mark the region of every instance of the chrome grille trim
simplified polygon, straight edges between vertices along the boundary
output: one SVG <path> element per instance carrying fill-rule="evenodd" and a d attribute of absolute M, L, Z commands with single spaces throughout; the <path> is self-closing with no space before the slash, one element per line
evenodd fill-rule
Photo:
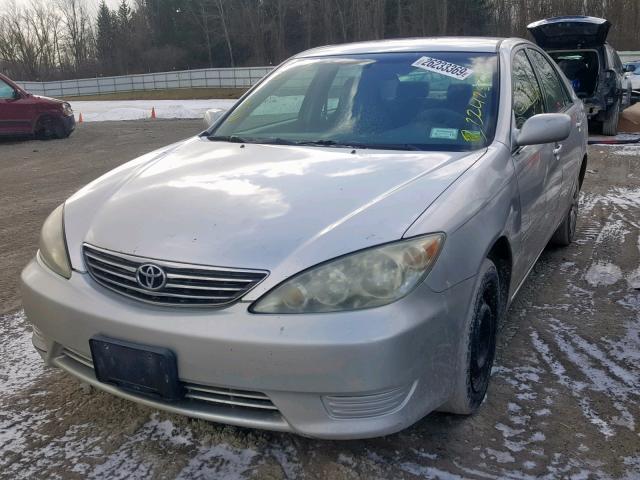
<path fill-rule="evenodd" d="M 85 256 L 99 261 L 102 263 L 117 267 L 129 271 L 134 272 L 137 270 L 133 267 L 114 262 L 112 260 L 108 260 L 103 257 L 97 256 L 87 249 L 88 245 L 86 243 L 84 251 Z M 94 248 L 93 246 L 89 248 Z"/>
<path fill-rule="evenodd" d="M 210 281 L 215 282 L 213 281 L 226 282 L 249 282 L 253 281 L 249 279 L 243 279 L 237 278 L 239 279 L 219 277 L 215 277 L 195 276 L 191 275 L 171 274 L 167 274 L 167 279 L 176 279 L 197 280 Z"/>
<path fill-rule="evenodd" d="M 268 397 L 264 394 L 257 392 L 242 391 L 240 390 L 222 389 L 218 388 L 192 384 L 188 388 L 193 391 L 215 394 L 222 395 L 232 395 L 236 397 L 248 398 L 253 399 L 264 400 L 268 400 Z"/>
<path fill-rule="evenodd" d="M 245 289 L 242 287 L 218 287 L 214 288 L 210 287 L 194 285 L 189 285 L 189 289 L 202 290 L 206 290 L 229 291 L 241 291 Z M 166 286 L 168 288 L 181 288 L 184 286 L 179 284 L 173 283 L 167 283 Z"/>
<path fill-rule="evenodd" d="M 220 307 L 227 306 L 238 300 L 268 276 L 268 271 L 260 270 L 236 269 L 225 267 L 214 267 L 165 261 L 114 252 L 85 243 L 83 247 L 83 254 L 88 273 L 99 284 L 122 295 L 141 301 L 158 305 L 186 307 Z M 160 290 L 149 290 L 139 285 L 136 276 L 139 266 L 150 263 L 162 267 L 166 273 L 167 283 Z"/>
<path fill-rule="evenodd" d="M 237 400 L 233 395 L 221 396 L 214 396 L 206 394 L 195 393 L 188 390 L 184 397 L 190 399 L 203 401 L 216 404 L 223 404 L 248 408 L 253 408 L 277 411 L 277 408 L 268 400 L 262 402 L 251 400 Z"/>
<path fill-rule="evenodd" d="M 200 403 L 205 402 L 210 405 L 221 406 L 245 408 L 257 410 L 266 410 L 279 413 L 278 408 L 274 405 L 266 394 L 259 392 L 239 390 L 223 387 L 216 387 L 183 382 L 185 392 L 184 399 Z M 62 355 L 93 370 L 94 366 L 91 358 L 75 350 L 65 346 L 61 351 Z"/>

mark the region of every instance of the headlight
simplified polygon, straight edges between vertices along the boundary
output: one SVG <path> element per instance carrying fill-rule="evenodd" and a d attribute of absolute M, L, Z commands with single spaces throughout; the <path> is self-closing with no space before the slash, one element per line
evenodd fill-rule
<path fill-rule="evenodd" d="M 251 309 L 254 313 L 314 313 L 357 310 L 385 305 L 404 297 L 427 275 L 434 263 L 442 247 L 444 240 L 444 234 L 439 233 L 414 238 L 364 250 L 338 258 L 305 271 L 287 280 L 258 300 Z"/>
<path fill-rule="evenodd" d="M 67 279 L 71 277 L 71 268 L 68 256 L 64 234 L 63 217 L 63 205 L 59 205 L 49 216 L 44 223 L 41 233 L 39 248 L 39 254 L 41 259 L 51 270 Z"/>
<path fill-rule="evenodd" d="M 73 115 L 73 111 L 71 106 L 69 103 L 65 102 L 64 104 L 63 102 L 63 115 L 65 116 L 69 116 Z"/>

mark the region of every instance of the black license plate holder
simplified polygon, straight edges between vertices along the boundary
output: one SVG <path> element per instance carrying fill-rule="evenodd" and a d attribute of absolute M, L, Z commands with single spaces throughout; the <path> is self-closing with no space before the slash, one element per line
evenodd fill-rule
<path fill-rule="evenodd" d="M 99 335 L 94 337 L 89 340 L 96 378 L 101 382 L 113 385 L 130 392 L 167 401 L 176 401 L 183 397 L 183 391 L 177 374 L 177 362 L 175 354 L 167 348 L 144 345 L 111 338 Z"/>

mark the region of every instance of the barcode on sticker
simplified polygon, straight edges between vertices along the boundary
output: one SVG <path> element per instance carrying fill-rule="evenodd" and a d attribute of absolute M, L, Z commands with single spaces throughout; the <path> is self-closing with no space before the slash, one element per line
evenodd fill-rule
<path fill-rule="evenodd" d="M 423 56 L 413 63 L 412 66 L 425 70 L 437 73 L 461 80 L 463 80 L 470 76 L 473 72 L 473 70 L 466 67 L 430 57 Z"/>

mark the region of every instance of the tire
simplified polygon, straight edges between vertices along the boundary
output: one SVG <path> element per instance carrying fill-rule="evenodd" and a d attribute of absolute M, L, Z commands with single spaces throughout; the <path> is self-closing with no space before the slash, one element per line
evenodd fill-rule
<path fill-rule="evenodd" d="M 569 245 L 574 241 L 575 237 L 577 221 L 579 210 L 579 195 L 580 189 L 578 180 L 576 180 L 572 197 L 572 202 L 568 212 L 560 225 L 552 237 L 550 243 L 558 246 L 565 247 Z"/>
<path fill-rule="evenodd" d="M 500 282 L 497 267 L 490 259 L 485 259 L 480 269 L 477 286 L 472 298 L 472 303 L 466 318 L 459 354 L 454 389 L 448 401 L 437 410 L 444 412 L 465 415 L 473 414 L 479 407 L 484 400 L 490 379 L 495 353 L 497 330 L 504 309 L 501 303 Z"/>
<path fill-rule="evenodd" d="M 619 118 L 620 114 L 620 102 L 618 101 L 611 109 L 607 114 L 602 124 L 602 135 L 613 136 L 617 135 Z"/>
<path fill-rule="evenodd" d="M 591 134 L 596 134 L 598 135 L 602 133 L 602 122 L 599 121 L 594 118 L 588 120 L 588 133 Z"/>
<path fill-rule="evenodd" d="M 39 120 L 37 129 L 36 130 L 36 135 L 42 139 L 61 139 L 69 136 L 70 132 L 67 132 L 62 121 L 54 117 L 46 116 Z"/>

